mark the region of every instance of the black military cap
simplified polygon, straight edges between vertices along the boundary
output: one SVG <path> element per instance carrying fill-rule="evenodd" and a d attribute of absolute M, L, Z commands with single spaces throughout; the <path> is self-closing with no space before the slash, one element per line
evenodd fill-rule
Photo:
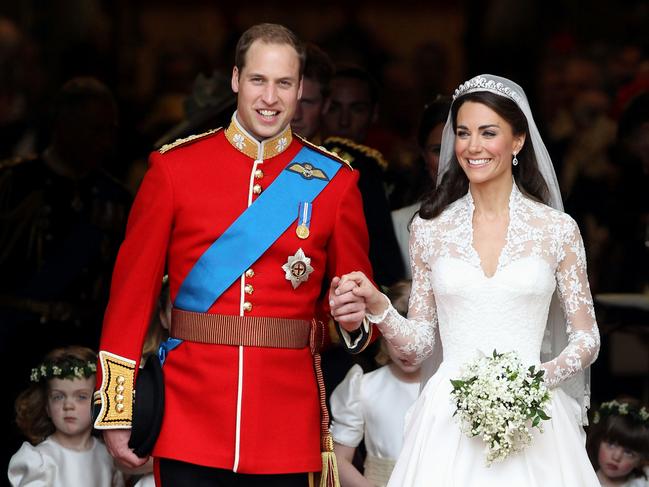
<path fill-rule="evenodd" d="M 136 455 L 143 458 L 150 454 L 160 432 L 164 408 L 164 385 L 162 368 L 158 356 L 154 355 L 147 359 L 144 367 L 139 370 L 136 381 L 131 434 L 129 445 Z"/>

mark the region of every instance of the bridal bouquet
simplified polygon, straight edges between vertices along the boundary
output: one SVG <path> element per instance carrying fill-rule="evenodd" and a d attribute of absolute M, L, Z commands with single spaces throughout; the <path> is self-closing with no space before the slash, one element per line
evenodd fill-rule
<path fill-rule="evenodd" d="M 459 420 L 462 431 L 470 437 L 480 436 L 485 444 L 486 460 L 487 466 L 503 460 L 512 453 L 521 451 L 531 443 L 532 435 L 530 430 L 533 426 L 542 431 L 541 421 L 550 419 L 546 412 L 550 397 L 548 390 L 543 381 L 543 370 L 537 370 L 535 366 L 525 367 L 515 352 L 498 353 L 494 350 L 492 356 L 482 356 L 466 365 L 460 378 L 451 381 L 453 388 L 451 394 L 452 400 L 458 409 L 454 414 Z"/>

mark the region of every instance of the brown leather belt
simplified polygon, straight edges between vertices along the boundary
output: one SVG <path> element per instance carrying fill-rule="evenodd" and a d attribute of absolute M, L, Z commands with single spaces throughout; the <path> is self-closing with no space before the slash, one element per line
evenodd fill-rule
<path fill-rule="evenodd" d="M 173 308 L 170 332 L 170 337 L 191 341 L 210 344 L 280 348 L 291 348 L 298 349 L 310 346 L 311 322 L 304 320 L 262 317 L 249 317 L 211 314 L 185 311 Z"/>
<path fill-rule="evenodd" d="M 324 346 L 324 325 L 316 320 L 311 321 L 278 318 L 256 317 L 247 317 L 190 312 L 173 308 L 172 315 L 170 337 L 210 344 L 280 348 L 303 348 L 309 346 L 313 357 L 315 377 L 318 387 L 321 416 L 321 450 L 324 462 L 333 464 L 327 468 L 332 469 L 323 485 L 335 485 L 330 483 L 337 474 L 333 449 L 333 440 L 329 430 L 329 415 L 326 403 L 325 387 L 321 367 L 320 349 Z"/>

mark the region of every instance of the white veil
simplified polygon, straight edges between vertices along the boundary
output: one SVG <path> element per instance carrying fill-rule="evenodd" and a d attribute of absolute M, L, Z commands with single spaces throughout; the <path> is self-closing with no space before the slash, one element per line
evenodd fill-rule
<path fill-rule="evenodd" d="M 486 91 L 509 98 L 516 103 L 526 117 L 529 131 L 528 138 L 525 143 L 532 143 L 539 170 L 547 185 L 549 192 L 548 205 L 563 212 L 563 206 L 559 186 L 552 162 L 535 123 L 526 95 L 519 85 L 505 78 L 487 74 L 483 74 L 475 77 L 460 85 L 453 94 L 453 103 L 459 98 L 469 93 Z M 564 350 L 568 343 L 568 337 L 566 331 L 566 320 L 555 292 L 551 304 L 541 352 L 541 360 L 545 362 L 553 359 Z M 577 400 L 581 407 L 581 422 L 587 425 L 587 410 L 590 400 L 590 368 L 586 369 L 560 385 L 563 390 Z M 455 137 L 450 111 L 443 132 L 440 153 L 437 185 L 439 185 L 453 158 Z M 442 360 L 442 349 L 438 329 L 435 334 L 436 341 L 433 353 L 422 365 L 422 388 L 437 369 Z"/>

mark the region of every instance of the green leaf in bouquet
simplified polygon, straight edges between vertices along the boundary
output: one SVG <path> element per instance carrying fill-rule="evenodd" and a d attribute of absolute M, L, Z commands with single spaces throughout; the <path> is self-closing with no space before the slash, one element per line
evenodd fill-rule
<path fill-rule="evenodd" d="M 450 381 L 452 384 L 454 388 L 454 390 L 458 390 L 465 386 L 466 382 L 467 381 L 459 380 L 455 380 L 451 379 Z"/>
<path fill-rule="evenodd" d="M 538 409 L 538 416 L 543 420 L 549 420 L 550 418 L 545 412 L 544 410 L 540 409 Z"/>

